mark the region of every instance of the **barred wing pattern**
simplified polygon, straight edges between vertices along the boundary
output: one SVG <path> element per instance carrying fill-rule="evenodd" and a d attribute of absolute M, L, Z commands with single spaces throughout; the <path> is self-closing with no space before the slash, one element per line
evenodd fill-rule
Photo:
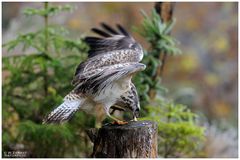
<path fill-rule="evenodd" d="M 90 70 L 99 68 L 104 66 L 108 66 L 121 63 L 135 62 L 139 62 L 142 60 L 143 56 L 143 51 L 141 45 L 134 40 L 132 36 L 121 26 L 117 24 L 118 31 L 115 30 L 109 26 L 103 23 L 102 22 L 102 27 L 106 30 L 104 31 L 99 29 L 93 28 L 92 30 L 96 33 L 103 37 L 104 38 L 94 37 L 86 37 L 85 41 L 90 47 L 90 51 L 89 49 L 88 56 L 89 58 L 78 66 L 75 73 L 75 77 L 72 82 L 73 85 L 76 85 L 76 80 L 78 75 Z"/>
<path fill-rule="evenodd" d="M 145 65 L 140 63 L 125 63 L 121 64 L 116 64 L 111 66 L 111 67 L 106 66 L 95 70 L 95 72 L 90 71 L 78 77 L 78 84 L 75 89 L 75 92 L 78 93 L 88 94 L 95 95 L 99 95 L 104 89 L 105 88 L 111 85 L 121 79 L 125 79 L 126 77 L 131 76 L 135 73 L 141 71 L 145 69 Z"/>
<path fill-rule="evenodd" d="M 72 92 L 70 92 L 66 97 L 65 95 L 64 101 L 61 105 L 56 108 L 48 115 L 44 118 L 43 123 L 61 123 L 70 119 L 71 119 L 75 112 L 77 112 L 79 109 L 83 100 L 82 97 Z"/>
<path fill-rule="evenodd" d="M 79 80 L 79 77 L 83 74 L 87 72 L 91 72 L 92 71 L 97 70 L 100 68 L 108 66 L 111 66 L 115 64 L 120 64 L 130 62 L 139 62 L 138 52 L 131 50 L 120 50 L 118 51 L 113 51 L 103 55 L 98 55 L 88 59 L 88 60 L 80 64 L 77 69 L 74 77 L 72 83 L 74 85 L 76 85 Z"/>

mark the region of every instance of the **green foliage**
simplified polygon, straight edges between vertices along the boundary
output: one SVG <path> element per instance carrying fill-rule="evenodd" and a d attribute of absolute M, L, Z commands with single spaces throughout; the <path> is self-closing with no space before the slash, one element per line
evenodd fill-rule
<path fill-rule="evenodd" d="M 160 156 L 169 157 L 190 157 L 195 155 L 198 150 L 203 139 L 204 132 L 204 128 L 200 127 L 196 124 L 197 119 L 197 115 L 191 112 L 186 106 L 179 104 L 175 104 L 172 102 L 168 102 L 161 100 L 156 100 L 155 105 L 154 104 L 147 107 L 149 111 L 149 115 L 143 119 L 149 119 L 154 121 L 158 123 L 159 141 L 158 149 Z"/>
<path fill-rule="evenodd" d="M 41 52 L 38 54 L 45 53 L 50 55 L 50 54 L 62 52 L 65 49 L 67 49 L 79 51 L 86 51 L 88 47 L 83 43 L 82 38 L 77 39 L 75 40 L 67 39 L 66 37 L 68 33 L 68 31 L 64 28 L 60 26 L 48 26 L 44 28 L 39 30 L 39 31 L 22 34 L 18 35 L 16 39 L 12 40 L 5 44 L 3 44 L 3 47 L 6 47 L 9 52 L 19 45 L 23 46 L 22 47 L 22 51 L 25 51 L 30 48 L 34 48 L 37 52 Z M 48 50 L 45 49 L 46 45 L 45 39 L 46 37 L 46 33 L 47 31 L 48 39 Z M 49 50 L 53 52 L 50 53 Z"/>
<path fill-rule="evenodd" d="M 83 113 L 79 113 L 73 118 L 71 123 L 63 125 L 42 125 L 42 118 L 61 102 L 63 98 L 72 88 L 70 83 L 76 67 L 79 63 L 79 61 L 85 58 L 88 47 L 83 42 L 81 37 L 74 40 L 67 38 L 68 31 L 61 26 L 48 24 L 48 17 L 70 9 L 69 6 L 62 7 L 56 6 L 49 6 L 46 2 L 44 9 L 28 9 L 24 12 L 29 16 L 38 15 L 43 16 L 44 26 L 37 31 L 24 34 L 20 34 L 17 38 L 3 45 L 9 52 L 18 47 L 22 47 L 23 55 L 7 57 L 3 57 L 3 71 L 6 75 L 3 82 L 3 129 L 3 151 L 15 150 L 9 146 L 17 146 L 17 144 L 24 144 L 24 150 L 28 151 L 31 157 L 66 157 L 69 152 L 71 157 L 78 157 L 83 154 L 89 154 L 89 143 L 75 140 L 81 138 L 85 140 L 87 137 L 83 134 L 86 127 L 94 127 L 95 122 L 93 117 L 87 116 Z M 26 51 L 32 51 L 29 53 Z"/>
<path fill-rule="evenodd" d="M 199 151 L 199 147 L 201 143 L 204 138 L 203 135 L 204 129 L 196 124 L 197 115 L 191 112 L 186 106 L 179 104 L 175 104 L 171 101 L 169 102 L 165 96 L 167 90 L 161 83 L 161 75 L 159 72 L 160 68 L 163 64 L 164 59 L 161 59 L 162 55 L 174 55 L 182 52 L 176 47 L 176 40 L 169 34 L 171 31 L 175 23 L 175 20 L 171 21 L 167 23 L 162 22 L 161 18 L 154 9 L 150 17 L 143 11 L 142 12 L 144 19 L 141 28 L 134 28 L 138 33 L 143 36 L 150 45 L 150 48 L 146 51 L 144 56 L 143 63 L 147 65 L 146 70 L 140 73 L 135 77 L 134 82 L 136 85 L 140 96 L 141 102 L 141 106 L 143 106 L 145 118 L 141 119 L 148 120 L 152 120 L 158 123 L 159 141 L 158 148 L 159 156 L 168 157 L 190 157 L 195 155 Z"/>
<path fill-rule="evenodd" d="M 28 8 L 24 10 L 24 14 L 27 16 L 39 15 L 40 16 L 53 16 L 64 11 L 72 11 L 73 9 L 73 7 L 69 5 L 64 5 L 66 6 L 50 6 L 46 8 L 37 9 L 33 8 Z M 45 5 L 47 5 L 46 3 Z"/>
<path fill-rule="evenodd" d="M 145 71 L 138 74 L 134 81 L 138 87 L 139 95 L 141 100 L 141 104 L 144 106 L 149 103 L 150 99 L 155 98 L 150 94 L 151 90 L 154 90 L 158 95 L 162 95 L 166 93 L 167 89 L 161 85 L 161 77 L 159 73 L 160 68 L 163 63 L 160 58 L 162 54 L 170 54 L 172 55 L 182 53 L 176 46 L 177 41 L 173 37 L 169 35 L 175 23 L 175 20 L 171 21 L 167 23 L 162 22 L 161 17 L 157 14 L 155 10 L 152 10 L 151 16 L 148 16 L 144 11 L 140 11 L 142 12 L 144 18 L 142 24 L 139 28 L 134 27 L 133 29 L 143 37 L 144 37 L 149 44 L 150 44 L 150 48 L 144 52 L 144 56 L 143 63 L 148 66 Z"/>
<path fill-rule="evenodd" d="M 157 14 L 155 10 L 152 10 L 152 13 L 150 18 L 144 11 L 141 11 L 141 12 L 144 17 L 144 19 L 142 23 L 142 28 L 140 29 L 135 29 L 138 33 L 144 37 L 150 43 L 152 47 L 152 49 L 157 50 L 158 52 L 153 52 L 151 53 L 157 56 L 160 53 L 157 53 L 160 51 L 169 54 L 178 54 L 182 52 L 176 47 L 177 40 L 175 39 L 171 36 L 169 34 L 171 31 L 175 23 L 175 19 L 165 23 L 165 22 L 162 21 L 160 16 Z"/>
<path fill-rule="evenodd" d="M 71 143 L 75 144 L 74 143 L 74 135 L 72 134 L 73 130 L 72 130 L 65 125 L 47 125 L 37 124 L 29 120 L 30 121 L 24 121 L 19 124 L 19 130 L 21 130 L 20 134 L 18 138 L 22 140 L 23 144 L 26 143 L 26 145 L 30 145 L 29 147 L 31 148 L 31 152 L 34 153 L 34 156 L 47 157 L 60 157 L 64 156 L 65 149 L 69 147 L 71 147 Z M 46 146 L 52 146 L 52 143 L 57 146 L 62 146 L 62 143 L 63 144 L 67 145 L 63 147 L 55 147 L 49 148 Z"/>

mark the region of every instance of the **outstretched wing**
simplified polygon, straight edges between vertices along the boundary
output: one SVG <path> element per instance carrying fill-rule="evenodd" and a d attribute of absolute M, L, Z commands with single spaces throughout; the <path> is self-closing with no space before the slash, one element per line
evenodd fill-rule
<path fill-rule="evenodd" d="M 103 30 L 95 28 L 91 30 L 96 33 L 101 36 L 102 36 L 102 38 L 98 37 L 86 37 L 85 41 L 90 47 L 90 49 L 88 53 L 88 59 L 84 62 L 80 64 L 79 65 L 76 70 L 75 75 L 76 76 L 90 70 L 102 67 L 121 63 L 134 62 L 139 62 L 142 60 L 143 56 L 143 51 L 141 45 L 135 41 L 131 35 L 120 25 L 116 25 L 118 30 L 116 30 L 104 23 L 101 24 Z"/>
<path fill-rule="evenodd" d="M 100 68 L 94 72 L 90 71 L 83 74 L 78 77 L 78 81 L 76 81 L 75 86 L 76 84 L 75 92 L 77 93 L 81 93 L 91 95 L 101 94 L 100 93 L 107 87 L 113 84 L 122 80 L 123 84 L 124 83 L 124 79 L 132 75 L 137 72 L 144 70 L 146 66 L 144 64 L 138 63 L 124 63 L 122 64 L 111 65 L 110 67 L 104 67 Z"/>
<path fill-rule="evenodd" d="M 75 75 L 73 79 L 72 84 L 75 85 L 75 82 L 79 76 L 80 75 L 90 71 L 98 69 L 102 67 L 118 64 L 130 62 L 139 62 L 138 55 L 139 54 L 135 51 L 131 50 L 119 50 L 117 51 L 113 51 L 103 55 L 98 55 L 88 59 L 80 64 L 79 65 L 76 70 Z"/>
<path fill-rule="evenodd" d="M 94 28 L 92 28 L 92 31 L 101 36 L 102 36 L 102 38 L 96 37 L 87 37 L 86 36 L 85 41 L 90 47 L 90 49 L 88 53 L 88 58 L 93 57 L 100 54 L 104 54 L 111 51 L 120 50 L 127 50 L 129 49 L 134 50 L 139 49 L 137 50 L 142 50 L 141 46 L 135 40 L 121 25 L 117 24 L 117 30 L 108 25 L 104 23 L 101 23 L 101 25 L 102 29 Z"/>

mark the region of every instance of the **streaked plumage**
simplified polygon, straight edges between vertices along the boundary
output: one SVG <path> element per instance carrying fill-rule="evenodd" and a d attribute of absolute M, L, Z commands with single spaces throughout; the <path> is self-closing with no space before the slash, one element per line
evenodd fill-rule
<path fill-rule="evenodd" d="M 103 37 L 104 38 L 92 37 L 86 37 L 86 42 L 90 47 L 88 59 L 80 64 L 77 68 L 72 83 L 75 88 L 64 98 L 64 102 L 47 116 L 44 120 L 45 123 L 58 123 L 69 120 L 77 110 L 81 109 L 93 113 L 93 110 L 98 107 L 104 109 L 106 115 L 117 121 L 117 119 L 111 116 L 109 112 L 110 107 L 113 106 L 117 109 L 130 110 L 136 115 L 140 108 L 136 89 L 134 85 L 131 81 L 132 76 L 136 73 L 145 69 L 145 65 L 138 62 L 142 61 L 143 54 L 142 47 L 126 32 L 124 28 L 117 24 L 118 31 L 103 23 L 102 22 L 102 27 L 106 30 L 104 31 L 95 28 L 91 30 Z"/>
<path fill-rule="evenodd" d="M 123 111 L 127 110 L 133 112 L 133 118 L 135 117 L 139 117 L 140 105 L 139 99 L 138 96 L 137 90 L 134 84 L 132 82 L 131 85 L 130 83 L 131 87 L 127 92 L 126 92 L 120 96 L 120 99 L 119 97 L 113 107 L 117 107 L 115 109 L 123 110 Z"/>
<path fill-rule="evenodd" d="M 103 31 L 99 29 L 94 28 L 93 31 L 102 36 L 103 36 L 103 38 L 95 37 L 86 37 L 85 39 L 86 43 L 90 46 L 90 50 L 88 52 L 88 57 L 89 57 L 86 61 L 81 63 L 77 68 L 75 74 L 76 77 L 72 80 L 74 85 L 78 75 L 83 73 L 84 72 L 102 67 L 103 66 L 107 66 L 115 64 L 131 62 L 139 62 L 142 60 L 143 56 L 143 51 L 141 45 L 134 40 L 132 36 L 126 32 L 124 28 L 119 25 L 117 25 L 119 31 L 114 30 L 114 29 L 107 25 L 103 23 L 102 22 L 102 27 L 107 31 Z"/>

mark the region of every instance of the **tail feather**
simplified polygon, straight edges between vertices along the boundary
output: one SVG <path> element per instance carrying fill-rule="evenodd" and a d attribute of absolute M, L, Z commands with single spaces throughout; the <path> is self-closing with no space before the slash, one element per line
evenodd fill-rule
<path fill-rule="evenodd" d="M 81 101 L 79 100 L 65 100 L 62 104 L 55 109 L 43 120 L 43 124 L 48 123 L 61 123 L 70 120 L 74 114 L 75 113 L 77 112 L 80 107 Z"/>

